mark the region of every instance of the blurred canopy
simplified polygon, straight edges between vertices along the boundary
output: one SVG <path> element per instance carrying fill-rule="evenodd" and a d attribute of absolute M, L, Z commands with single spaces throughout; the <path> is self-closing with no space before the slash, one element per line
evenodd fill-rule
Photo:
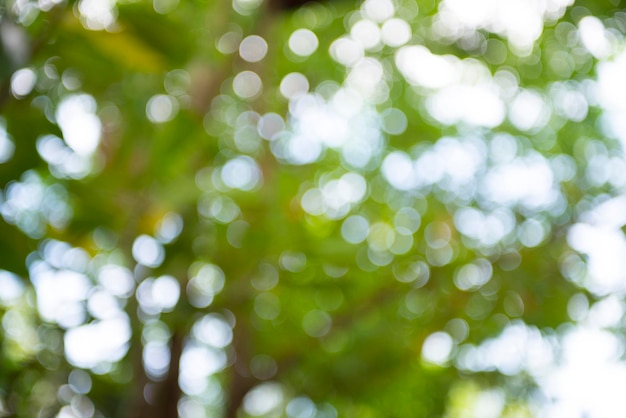
<path fill-rule="evenodd" d="M 622 147 L 626 139 L 626 55 L 623 51 L 626 16 L 617 0 L 384 0 L 307 2 L 287 0 L 3 0 L 0 7 L 0 417 L 151 417 L 155 418 L 270 417 L 610 417 L 626 409 L 620 390 L 626 383 L 623 340 L 626 281 L 626 161 Z"/>

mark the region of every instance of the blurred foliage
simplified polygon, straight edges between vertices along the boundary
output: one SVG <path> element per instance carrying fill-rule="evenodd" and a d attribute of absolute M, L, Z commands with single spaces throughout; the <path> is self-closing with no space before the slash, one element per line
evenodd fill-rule
<path fill-rule="evenodd" d="M 429 0 L 386 0 L 309 2 L 237 0 L 7 0 L 0 5 L 0 335 L 0 416 L 31 417 L 337 417 L 532 417 L 543 401 L 532 364 L 510 365 L 507 359 L 524 355 L 514 350 L 491 357 L 501 335 L 518 332 L 558 356 L 559 336 L 575 321 L 573 303 L 592 304 L 604 294 L 590 288 L 584 257 L 569 247 L 568 230 L 589 210 L 619 193 L 626 185 L 617 172 L 602 181 L 585 167 L 595 155 L 624 168 L 619 142 L 603 121 L 604 109 L 591 91 L 598 63 L 620 52 L 626 21 L 617 1 L 535 2 L 541 32 L 522 41 L 497 24 L 461 23 L 446 3 Z M 612 52 L 598 58 L 582 44 L 579 23 L 590 15 L 603 22 Z M 469 88 L 462 96 L 444 96 L 443 90 L 458 85 Z"/>

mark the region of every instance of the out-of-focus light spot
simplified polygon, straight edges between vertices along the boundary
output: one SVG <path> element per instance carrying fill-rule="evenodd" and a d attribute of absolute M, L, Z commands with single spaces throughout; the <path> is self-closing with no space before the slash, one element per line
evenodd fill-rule
<path fill-rule="evenodd" d="M 265 291 L 270 290 L 278 284 L 279 280 L 279 272 L 277 268 L 272 265 L 268 263 L 262 263 L 259 265 L 258 272 L 251 278 L 251 282 L 254 288 L 260 291 Z"/>
<path fill-rule="evenodd" d="M 504 299 L 503 305 L 505 313 L 510 317 L 519 317 L 523 315 L 524 311 L 524 304 L 523 300 L 517 292 L 511 292 L 508 292 Z"/>
<path fill-rule="evenodd" d="M 30 94 L 35 86 L 37 79 L 36 73 L 32 69 L 28 68 L 24 68 L 16 71 L 11 77 L 11 91 L 13 95 L 17 98 L 21 98 Z"/>
<path fill-rule="evenodd" d="M 156 226 L 155 234 L 158 240 L 163 243 L 167 244 L 172 242 L 179 236 L 182 231 L 183 227 L 183 221 L 182 217 L 178 214 L 173 212 L 169 212 L 159 222 Z"/>
<path fill-rule="evenodd" d="M 71 211 L 67 203 L 67 192 L 61 184 L 55 184 L 51 186 L 46 186 L 35 172 L 27 171 L 22 176 L 21 180 L 11 182 L 7 185 L 4 196 L 4 201 L 0 206 L 0 211 L 5 221 L 15 225 L 31 237 L 42 238 L 46 224 L 60 229 L 65 226 L 71 215 Z"/>
<path fill-rule="evenodd" d="M 396 234 L 394 242 L 390 249 L 391 253 L 398 255 L 402 255 L 408 253 L 412 249 L 414 242 L 413 236 L 411 235 Z"/>
<path fill-rule="evenodd" d="M 289 47 L 293 53 L 299 56 L 303 57 L 307 57 L 313 54 L 318 48 L 319 42 L 315 33 L 307 29 L 299 29 L 294 31 L 289 38 L 288 43 Z"/>
<path fill-rule="evenodd" d="M 566 252 L 560 260 L 560 270 L 562 275 L 571 282 L 576 284 L 581 287 L 588 286 L 589 285 L 588 281 L 589 277 L 586 264 L 579 255 L 571 252 Z"/>
<path fill-rule="evenodd" d="M 284 251 L 281 255 L 279 259 L 280 266 L 285 270 L 295 273 L 303 271 L 306 268 L 307 258 L 305 254 L 300 252 Z"/>
<path fill-rule="evenodd" d="M 278 383 L 272 382 L 266 382 L 255 387 L 246 394 L 243 401 L 243 407 L 245 412 L 253 416 L 267 416 L 274 411 L 277 411 L 283 403 L 283 392 L 282 388 Z"/>
<path fill-rule="evenodd" d="M 154 299 L 154 295 L 153 288 L 154 279 L 150 277 L 142 281 L 137 288 L 136 293 L 136 298 L 140 306 L 142 311 L 151 315 L 155 315 L 161 312 L 158 305 Z"/>
<path fill-rule="evenodd" d="M 187 93 L 191 84 L 191 78 L 190 74 L 186 71 L 181 69 L 177 69 L 171 71 L 166 74 L 164 81 L 164 86 L 167 92 L 172 95 L 177 96 L 183 95 Z"/>
<path fill-rule="evenodd" d="M 117 17 L 116 0 L 81 0 L 77 6 L 81 16 L 81 22 L 87 29 L 96 30 L 100 30 L 112 28 Z"/>
<path fill-rule="evenodd" d="M 363 46 L 359 42 L 347 37 L 342 37 L 333 42 L 330 47 L 330 53 L 333 59 L 339 63 L 347 67 L 352 67 L 363 58 L 364 54 Z"/>
<path fill-rule="evenodd" d="M 59 105 L 56 114 L 56 119 L 61 129 L 64 139 L 69 147 L 78 154 L 83 156 L 87 156 L 93 153 L 98 147 L 100 140 L 102 127 L 99 118 L 95 115 L 96 107 L 96 103 L 92 96 L 83 94 L 69 96 L 63 99 Z"/>
<path fill-rule="evenodd" d="M 434 148 L 421 154 L 415 163 L 415 171 L 420 181 L 426 185 L 436 183 L 445 190 L 451 191 L 461 196 L 474 181 L 484 162 L 485 154 L 484 145 L 482 141 L 471 138 L 460 140 L 448 137 L 444 137 L 437 142 Z"/>
<path fill-rule="evenodd" d="M 116 296 L 121 297 L 129 297 L 134 289 L 135 283 L 131 272 L 126 267 L 110 264 L 102 267 L 98 275 L 98 281 L 107 291 Z"/>
<path fill-rule="evenodd" d="M 237 118 L 234 139 L 236 147 L 241 151 L 248 154 L 256 154 L 259 152 L 261 145 L 259 135 L 259 123 L 261 123 L 261 117 L 255 112 L 244 112 Z M 264 125 L 265 129 L 264 133 L 270 133 L 273 127 L 269 122 Z"/>
<path fill-rule="evenodd" d="M 387 45 L 393 47 L 398 47 L 404 45 L 410 40 L 412 35 L 410 26 L 405 20 L 397 18 L 389 19 L 383 24 L 381 32 L 383 42 Z"/>
<path fill-rule="evenodd" d="M 304 330 L 309 336 L 318 338 L 323 336 L 327 334 L 330 330 L 332 326 L 332 318 L 325 312 L 321 310 L 310 310 L 304 317 L 302 321 L 302 326 Z"/>
<path fill-rule="evenodd" d="M 457 318 L 452 319 L 446 324 L 445 329 L 453 339 L 457 343 L 464 341 L 469 335 L 470 329 L 469 324 L 463 319 Z"/>
<path fill-rule="evenodd" d="M 518 146 L 516 139 L 512 136 L 507 134 L 498 134 L 494 136 L 489 144 L 489 148 L 491 160 L 497 163 L 507 163 L 511 161 L 517 156 Z"/>
<path fill-rule="evenodd" d="M 362 13 L 366 16 L 372 20 L 376 22 L 382 22 L 392 17 L 395 12 L 394 4 L 389 0 L 367 0 L 362 4 L 361 9 Z"/>
<path fill-rule="evenodd" d="M 171 12 L 176 9 L 179 3 L 179 0 L 153 0 L 153 7 L 156 12 L 160 14 L 166 14 Z"/>
<path fill-rule="evenodd" d="M 85 317 L 83 302 L 87 297 L 90 287 L 89 280 L 84 274 L 67 270 L 54 270 L 46 262 L 39 262 L 31 266 L 30 275 L 37 293 L 37 305 L 40 315 L 44 320 L 57 323 L 61 326 L 67 328 L 84 323 Z"/>
<path fill-rule="evenodd" d="M 538 93 L 528 90 L 524 90 L 517 95 L 510 104 L 509 113 L 509 118 L 515 127 L 523 131 L 527 131 L 541 128 L 547 124 L 551 115 L 551 110 L 542 97 Z"/>
<path fill-rule="evenodd" d="M 360 201 L 365 197 L 367 190 L 367 183 L 364 178 L 360 175 L 355 173 L 347 173 L 342 176 L 339 180 L 339 190 L 346 193 L 345 199 L 351 203 L 356 203 Z M 324 186 L 325 190 L 328 184 Z"/>
<path fill-rule="evenodd" d="M 15 17 L 15 21 L 21 25 L 27 27 L 33 23 L 39 14 L 39 9 L 36 2 L 16 2 L 8 6 L 13 6 L 9 9 Z M 16 45 L 11 42 L 6 42 L 11 46 L 6 49 L 13 49 Z M 14 33 L 18 31 L 13 31 L 13 29 L 18 27 L 11 25 L 10 31 Z"/>
<path fill-rule="evenodd" d="M 523 370 L 528 371 L 531 375 L 542 378 L 554 360 L 554 350 L 552 341 L 542 338 L 541 334 L 535 327 L 530 327 L 520 321 L 516 321 L 506 327 L 498 337 L 486 340 L 479 347 L 469 346 L 461 346 L 455 363 L 459 369 L 475 372 L 496 370 L 505 375 L 512 376 Z"/>
<path fill-rule="evenodd" d="M 505 271 L 512 271 L 521 265 L 522 258 L 519 252 L 515 250 L 510 250 L 502 253 L 498 260 L 498 264 L 501 269 Z"/>
<path fill-rule="evenodd" d="M 460 290 L 467 291 L 471 291 L 476 290 L 485 284 L 490 280 L 492 272 L 492 266 L 486 259 L 479 259 L 474 262 L 463 266 L 455 272 L 454 283 Z"/>
<path fill-rule="evenodd" d="M 149 319 L 145 321 L 145 323 L 141 335 L 142 341 L 146 342 L 150 341 L 163 343 L 164 344 L 168 342 L 172 336 L 172 334 L 168 326 L 164 322 L 157 319 Z"/>
<path fill-rule="evenodd" d="M 503 64 L 506 60 L 508 54 L 508 50 L 506 45 L 501 41 L 497 39 L 493 38 L 494 39 L 488 39 L 486 45 L 486 50 L 484 54 L 485 60 L 491 64 L 496 65 Z"/>
<path fill-rule="evenodd" d="M 63 406 L 60 410 L 58 415 L 54 418 L 76 418 L 93 417 L 96 411 L 95 406 L 91 400 L 87 396 L 73 395 L 70 400 L 70 405 Z"/>
<path fill-rule="evenodd" d="M 548 60 L 549 67 L 555 74 L 564 79 L 569 79 L 576 68 L 576 62 L 570 53 L 563 51 L 555 51 L 552 55 L 549 61 Z"/>
<path fill-rule="evenodd" d="M 484 177 L 482 187 L 482 193 L 487 200 L 503 205 L 521 205 L 529 209 L 539 209 L 548 207 L 555 202 L 557 195 L 553 182 L 553 174 L 547 161 L 539 154 L 533 153 L 524 157 L 518 158 L 507 164 L 499 165 L 491 169 Z"/>
<path fill-rule="evenodd" d="M 226 33 L 219 38 L 216 43 L 216 47 L 219 52 L 225 55 L 228 55 L 234 53 L 238 50 L 238 46 L 241 40 L 241 33 L 237 31 L 231 31 Z"/>
<path fill-rule="evenodd" d="M 189 303 L 198 308 L 204 308 L 210 305 L 215 295 L 219 293 L 224 288 L 225 278 L 223 271 L 217 266 L 213 264 L 196 263 L 191 266 L 188 274 L 190 278 L 187 287 L 187 292 Z"/>
<path fill-rule="evenodd" d="M 309 88 L 309 83 L 307 79 L 304 75 L 300 73 L 294 72 L 286 75 L 281 81 L 279 89 L 282 95 L 286 98 L 290 100 L 295 99 L 304 95 L 308 92 Z"/>
<path fill-rule="evenodd" d="M 326 273 L 329 277 L 338 278 L 339 278 L 343 276 L 348 272 L 348 268 L 346 267 L 342 267 L 329 264 L 323 264 L 323 268 L 325 275 Z"/>
<path fill-rule="evenodd" d="M 225 185 L 229 187 L 246 191 L 250 191 L 258 186 L 262 180 L 262 176 L 261 171 L 255 160 L 247 156 L 238 156 L 228 161 L 221 169 L 221 177 Z"/>
<path fill-rule="evenodd" d="M 550 89 L 550 94 L 553 99 L 553 103 L 556 113 L 576 122 L 580 122 L 584 120 L 588 113 L 588 103 L 584 94 L 577 89 L 563 84 L 555 83 Z"/>
<path fill-rule="evenodd" d="M 242 59 L 248 62 L 252 62 L 252 63 L 261 61 L 266 55 L 268 50 L 268 45 L 266 41 L 261 37 L 257 35 L 250 35 L 243 39 L 239 45 L 239 53 Z"/>
<path fill-rule="evenodd" d="M 386 180 L 394 187 L 400 190 L 408 190 L 414 187 L 416 182 L 415 175 L 413 167 L 413 163 L 409 156 L 403 152 L 399 151 L 395 151 L 386 156 L 382 165 L 382 172 Z"/>
<path fill-rule="evenodd" d="M 433 266 L 444 266 L 450 263 L 454 259 L 455 255 L 454 249 L 448 244 L 446 244 L 441 247 L 437 248 L 430 247 L 426 248 L 426 253 L 425 251 L 426 258 L 429 264 Z"/>
<path fill-rule="evenodd" d="M 303 209 L 308 213 L 315 216 L 318 216 L 323 214 L 325 210 L 322 193 L 320 189 L 314 188 L 306 191 L 301 199 L 301 204 Z"/>
<path fill-rule="evenodd" d="M 600 204 L 589 211 L 582 214 L 581 218 L 584 222 L 601 227 L 605 227 L 611 229 L 618 229 L 625 225 L 626 225 L 626 196 L 622 195 L 605 201 Z"/>
<path fill-rule="evenodd" d="M 500 98 L 493 92 L 489 85 L 469 86 L 460 85 L 446 88 L 436 93 L 427 99 L 427 108 L 429 112 L 434 118 L 443 123 L 450 125 L 463 122 L 473 125 L 481 126 L 492 128 L 501 124 L 505 116 L 505 109 L 504 104 Z"/>
<path fill-rule="evenodd" d="M 512 212 L 505 208 L 500 208 L 491 213 L 484 213 L 475 208 L 465 207 L 457 210 L 454 215 L 454 222 L 457 230 L 467 237 L 477 241 L 482 245 L 490 247 L 496 244 L 512 231 L 515 226 L 515 218 Z"/>
<path fill-rule="evenodd" d="M 281 311 L 281 306 L 280 299 L 275 295 L 271 293 L 267 292 L 263 292 L 256 296 L 254 303 L 254 311 L 260 318 L 268 320 L 272 320 L 278 317 Z"/>
<path fill-rule="evenodd" d="M 198 205 L 198 209 L 200 214 L 215 220 L 220 223 L 227 224 L 235 220 L 240 214 L 240 210 L 236 203 L 228 196 L 212 196 L 210 197 L 199 200 Z"/>
<path fill-rule="evenodd" d="M 391 226 L 384 222 L 377 222 L 370 227 L 369 232 L 367 239 L 370 248 L 375 251 L 382 252 L 390 249 L 394 243 L 395 239 L 395 231 Z"/>
<path fill-rule="evenodd" d="M 67 177 L 75 179 L 79 179 L 85 177 L 91 171 L 91 164 L 87 155 L 81 155 L 76 153 L 59 138 L 53 135 L 46 135 L 38 138 L 36 145 L 37 150 L 42 159 L 48 163 L 51 173 L 58 178 L 63 178 Z"/>
<path fill-rule="evenodd" d="M 626 109 L 626 103 L 621 92 L 626 91 L 626 78 L 622 76 L 626 70 L 626 52 L 620 53 L 612 60 L 599 63 L 597 67 L 597 89 L 594 89 L 600 104 L 605 110 L 604 115 L 605 122 L 610 133 L 621 140 L 623 149 L 626 143 L 626 120 L 623 116 Z"/>
<path fill-rule="evenodd" d="M 170 311 L 177 305 L 180 295 L 180 285 L 178 280 L 172 276 L 164 275 L 156 279 L 152 284 L 152 298 L 155 304 L 163 311 Z"/>
<path fill-rule="evenodd" d="M 13 155 L 15 150 L 15 146 L 1 120 L 0 121 L 0 164 L 7 162 L 11 159 Z"/>
<path fill-rule="evenodd" d="M 148 375 L 153 379 L 163 378 L 166 374 L 168 370 L 170 359 L 170 349 L 166 343 L 159 341 L 148 341 L 144 346 L 142 355 L 144 367 Z"/>
<path fill-rule="evenodd" d="M 168 95 L 159 94 L 150 98 L 146 106 L 146 113 L 149 120 L 154 123 L 164 123 L 172 120 L 178 114 L 178 103 L 176 99 Z"/>
<path fill-rule="evenodd" d="M 85 370 L 76 369 L 71 371 L 68 378 L 68 382 L 71 388 L 75 393 L 82 394 L 86 394 L 90 392 L 92 385 L 92 380 L 90 375 Z"/>
<path fill-rule="evenodd" d="M 369 223 L 365 217 L 358 215 L 354 215 L 349 217 L 342 223 L 341 232 L 342 236 L 346 242 L 353 244 L 357 244 L 362 242 L 366 239 L 369 234 Z"/>
<path fill-rule="evenodd" d="M 605 32 L 605 28 L 602 22 L 596 16 L 585 16 L 578 22 L 578 28 L 581 41 L 587 50 L 595 57 L 599 59 L 604 59 L 608 57 L 611 52 L 611 46 Z"/>
<path fill-rule="evenodd" d="M 16 308 L 3 311 L 0 330 L 2 332 L 4 341 L 11 344 L 16 348 L 21 351 L 17 358 L 26 358 L 26 356 L 33 356 L 42 349 L 43 343 L 54 350 L 60 346 L 59 341 L 42 341 L 41 338 L 46 336 L 38 336 L 36 330 L 37 326 L 30 315 L 22 309 Z M 51 365 L 58 368 L 58 362 L 53 361 Z M 15 351 L 8 351 L 15 356 Z M 58 333 L 53 336 L 57 337 Z"/>
<path fill-rule="evenodd" d="M 301 396 L 293 399 L 288 403 L 286 407 L 286 411 L 288 418 L 312 418 L 316 416 L 317 410 L 314 402 L 310 398 Z"/>
<path fill-rule="evenodd" d="M 446 415 L 455 416 L 468 416 L 486 418 L 497 418 L 501 417 L 505 407 L 505 402 L 506 398 L 503 390 L 498 388 L 485 390 L 477 384 L 470 380 L 455 384 L 450 392 L 451 401 L 447 410 Z M 524 415 L 526 410 L 514 408 L 516 415 L 520 410 L 519 415 Z"/>
<path fill-rule="evenodd" d="M 350 31 L 351 38 L 360 43 L 364 49 L 369 50 L 375 49 L 380 45 L 381 39 L 381 31 L 378 25 L 372 21 L 367 19 L 363 19 L 356 22 L 352 27 Z"/>
<path fill-rule="evenodd" d="M 548 233 L 547 226 L 545 223 L 533 218 L 529 218 L 522 223 L 519 227 L 518 232 L 518 237 L 520 241 L 524 246 L 529 247 L 535 247 L 542 243 L 546 237 Z"/>
<path fill-rule="evenodd" d="M 92 317 L 103 320 L 118 316 L 122 311 L 117 299 L 113 295 L 106 291 L 101 290 L 97 290 L 89 295 L 87 306 L 88 310 Z"/>
<path fill-rule="evenodd" d="M 481 391 L 477 396 L 473 408 L 473 412 L 478 416 L 486 418 L 496 418 L 501 417 L 501 415 L 505 406 L 505 395 L 502 389 L 493 389 L 495 390 Z"/>
<path fill-rule="evenodd" d="M 413 283 L 415 288 L 423 287 L 428 282 L 430 275 L 430 271 L 428 265 L 422 261 L 413 262 L 403 263 L 402 262 L 394 263 L 392 269 L 394 277 L 399 281 L 405 283 Z"/>
<path fill-rule="evenodd" d="M 61 80 L 64 87 L 69 91 L 74 91 L 79 89 L 82 85 L 81 79 L 79 74 L 74 70 L 69 68 L 62 72 Z"/>
<path fill-rule="evenodd" d="M 542 415 L 561 418 L 571 416 L 585 414 L 590 417 L 618 418 L 626 404 L 620 390 L 626 382 L 626 368 L 621 360 L 624 349 L 622 340 L 612 332 L 588 326 L 573 327 L 562 339 L 563 358 L 558 367 L 553 367 L 550 373 L 546 373 L 538 380 L 544 396 L 552 400 L 543 408 Z"/>
<path fill-rule="evenodd" d="M 38 0 L 38 7 L 43 11 L 48 11 L 58 4 L 59 4 L 64 0 Z"/>
<path fill-rule="evenodd" d="M 202 393 L 208 384 L 208 377 L 224 369 L 227 361 L 226 354 L 221 350 L 195 343 L 186 343 L 181 357 L 180 370 L 180 385 L 184 392 L 190 395 L 198 394 Z"/>
<path fill-rule="evenodd" d="M 432 54 L 425 46 L 405 46 L 398 50 L 395 56 L 396 65 L 409 83 L 433 89 L 443 88 L 457 82 L 461 76 L 461 70 L 458 58 L 450 55 L 441 56 Z"/>
<path fill-rule="evenodd" d="M 422 359 L 429 363 L 442 366 L 449 360 L 454 344 L 453 340 L 447 332 L 435 332 L 427 337 L 424 341 L 422 348 Z"/>
<path fill-rule="evenodd" d="M 619 296 L 614 294 L 598 301 L 590 308 L 587 319 L 587 324 L 601 328 L 612 328 L 619 326 L 620 322 L 623 317 L 625 308 L 624 304 Z"/>
<path fill-rule="evenodd" d="M 279 115 L 275 113 L 267 113 L 259 118 L 258 125 L 258 132 L 261 137 L 268 140 L 272 140 L 284 130 L 285 124 L 283 118 Z"/>
<path fill-rule="evenodd" d="M 382 150 L 382 138 L 379 131 L 378 116 L 374 111 L 364 106 L 363 100 L 371 93 L 372 84 L 367 79 L 367 75 L 381 75 L 380 64 L 375 60 L 368 59 L 362 61 L 362 66 L 355 67 L 356 73 L 350 72 L 349 81 L 355 86 L 348 88 L 337 88 L 330 84 L 323 85 L 326 94 L 333 94 L 329 102 L 318 94 L 305 95 L 290 103 L 292 118 L 290 123 L 293 134 L 285 135 L 273 142 L 272 151 L 280 159 L 292 164 L 306 164 L 316 161 L 322 154 L 326 147 L 339 150 L 343 159 L 347 165 L 357 168 L 362 168 L 370 162 L 373 156 Z M 352 89 L 361 85 L 366 88 L 363 98 Z"/>
<path fill-rule="evenodd" d="M 139 263 L 149 267 L 155 268 L 161 265 L 165 256 L 165 252 L 163 246 L 155 239 L 147 235 L 139 235 L 133 243 L 132 250 L 133 258 Z"/>
<path fill-rule="evenodd" d="M 196 399 L 186 396 L 182 396 L 178 404 L 178 416 L 181 418 L 208 418 L 206 406 Z M 212 396 L 209 402 L 213 401 Z M 204 401 L 204 395 L 201 401 Z"/>
<path fill-rule="evenodd" d="M 69 270 L 82 273 L 85 271 L 90 258 L 87 252 L 81 248 L 72 247 L 67 243 L 54 240 L 45 240 L 41 249 L 41 252 L 45 261 L 49 264 L 56 268 Z"/>
<path fill-rule="evenodd" d="M 408 122 L 406 117 L 404 113 L 400 110 L 395 108 L 390 108 L 381 112 L 382 120 L 382 129 L 389 134 L 394 135 L 398 135 L 402 134 L 406 130 Z"/>
<path fill-rule="evenodd" d="M 104 362 L 113 363 L 118 361 L 126 354 L 131 333 L 129 322 L 127 317 L 123 316 L 118 317 L 81 326 L 68 330 L 65 335 L 64 344 L 66 357 L 70 363 L 78 367 L 87 368 L 93 368 Z"/>
<path fill-rule="evenodd" d="M 603 295 L 613 292 L 623 291 L 625 284 L 626 261 L 622 255 L 626 248 L 626 241 L 622 232 L 617 228 L 600 225 L 597 226 L 583 223 L 577 223 L 570 229 L 567 237 L 569 245 L 574 249 L 588 256 L 587 266 L 590 280 L 585 280 L 582 284 L 596 294 Z M 574 265 L 570 261 L 567 265 L 570 271 Z"/>
<path fill-rule="evenodd" d="M 16 275 L 12 273 L 5 270 L 0 270 L 0 304 L 6 306 L 12 305 L 16 301 L 21 297 L 24 291 L 24 285 L 21 279 Z"/>
<path fill-rule="evenodd" d="M 362 249 L 357 256 L 357 265 L 362 269 L 366 271 L 369 267 L 364 263 L 365 259 L 362 255 L 367 255 L 367 261 L 375 268 L 389 265 L 393 260 L 395 256 L 391 252 L 392 246 L 387 250 L 379 250 L 373 249 L 371 246 L 366 249 L 368 250 Z M 395 244 L 397 240 L 394 240 L 393 244 Z"/>
<path fill-rule="evenodd" d="M 397 232 L 402 235 L 410 235 L 416 232 L 419 228 L 421 224 L 421 217 L 419 213 L 414 209 L 410 207 L 403 207 L 397 211 L 394 217 L 394 226 Z"/>
<path fill-rule="evenodd" d="M 261 4 L 264 0 L 232 0 L 232 6 L 235 11 L 241 15 L 247 16 L 253 13 Z"/>
<path fill-rule="evenodd" d="M 253 376 L 261 380 L 266 380 L 270 379 L 275 376 L 278 369 L 276 362 L 271 356 L 263 354 L 258 354 L 253 357 L 250 362 L 250 370 Z"/>
<path fill-rule="evenodd" d="M 364 197 L 367 190 L 367 184 L 365 180 L 361 175 L 354 173 L 347 173 L 337 180 L 330 180 L 320 187 L 307 190 L 302 197 L 301 202 L 303 209 L 309 213 L 316 216 L 324 214 L 331 219 L 339 219 L 345 216 L 351 208 L 351 205 L 360 202 Z"/>
<path fill-rule="evenodd" d="M 245 100 L 251 100 L 257 97 L 262 92 L 262 82 L 260 77 L 255 72 L 249 71 L 242 71 L 235 76 L 233 80 L 233 89 L 236 95 Z"/>
<path fill-rule="evenodd" d="M 346 90 L 341 90 L 334 96 L 333 101 L 339 104 L 348 104 L 354 106 L 358 96 L 363 101 L 368 100 L 377 101 L 376 94 L 381 91 L 380 89 L 384 74 L 384 70 L 379 60 L 369 57 L 361 60 L 353 66 L 345 82 Z M 336 106 L 340 112 L 343 106 Z"/>
<path fill-rule="evenodd" d="M 499 34 L 507 38 L 517 53 L 521 55 L 527 55 L 532 48 L 534 42 L 542 33 L 544 19 L 555 20 L 562 16 L 568 6 L 572 4 L 574 0 L 553 0 L 540 3 L 530 3 L 518 0 L 493 1 L 485 0 L 467 2 L 462 0 L 445 0 L 439 6 L 439 12 L 435 21 L 434 31 L 441 36 L 455 40 L 467 34 L 467 32 L 482 29 Z"/>
<path fill-rule="evenodd" d="M 223 348 L 232 342 L 232 331 L 231 327 L 226 320 L 219 315 L 215 314 L 210 314 L 204 316 L 193 325 L 193 334 L 198 340 L 215 348 Z"/>
<path fill-rule="evenodd" d="M 306 96 L 298 100 L 296 108 L 292 112 L 298 119 L 294 122 L 297 124 L 296 131 L 291 143 L 297 146 L 304 143 L 308 142 L 312 145 L 325 145 L 331 147 L 339 147 L 345 143 L 350 133 L 347 121 L 342 114 L 336 112 L 334 106 L 325 104 L 321 98 L 317 96 Z"/>
<path fill-rule="evenodd" d="M 506 69 L 502 69 L 497 71 L 493 76 L 493 80 L 495 85 L 499 91 L 500 95 L 503 99 L 508 101 L 510 99 L 516 94 L 519 86 L 519 76 Z"/>
<path fill-rule="evenodd" d="M 322 289 L 315 292 L 314 298 L 316 303 L 319 307 L 325 311 L 332 311 L 337 309 L 341 307 L 344 301 L 344 295 L 342 291 L 339 287 L 330 287 Z"/>
<path fill-rule="evenodd" d="M 441 248 L 446 246 L 449 242 L 451 238 L 451 232 L 450 228 L 446 223 L 438 221 L 434 221 L 427 225 L 424 232 L 424 236 L 429 247 L 434 248 Z"/>

